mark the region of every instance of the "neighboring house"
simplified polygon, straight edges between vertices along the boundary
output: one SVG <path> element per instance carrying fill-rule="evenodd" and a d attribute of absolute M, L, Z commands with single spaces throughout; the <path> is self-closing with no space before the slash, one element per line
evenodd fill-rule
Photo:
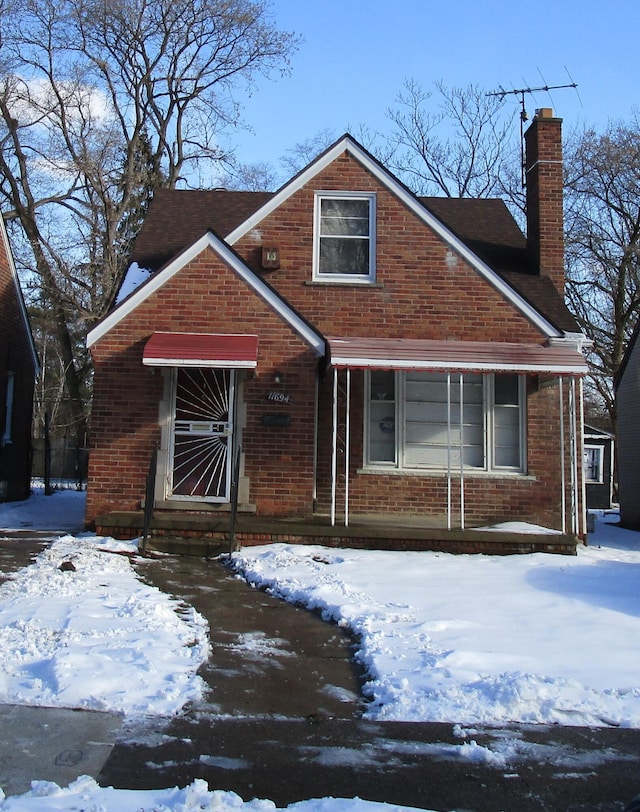
<path fill-rule="evenodd" d="M 189 525 L 188 516 L 209 512 L 211 527 L 230 514 L 234 460 L 239 461 L 238 515 L 287 520 L 324 516 L 328 525 L 352 526 L 368 517 L 401 525 L 420 520 L 452 532 L 514 519 L 583 537 L 581 377 L 588 371 L 581 350 L 584 338 L 564 303 L 561 121 L 543 109 L 527 131 L 528 242 L 500 200 L 418 198 L 347 134 L 275 193 L 158 190 L 131 257 L 148 275 L 87 337 L 95 368 L 86 522 L 106 532 L 138 528 L 151 452 L 158 448 L 154 518 L 173 516 L 173 528 Z M 251 535 L 253 542 L 294 536 L 284 522 L 279 533 Z"/>
<path fill-rule="evenodd" d="M 614 448 L 614 435 L 589 425 L 585 425 L 584 434 L 584 474 L 586 490 L 586 501 L 588 509 L 611 509 L 613 500 Z"/>
<path fill-rule="evenodd" d="M 640 322 L 638 322 L 626 349 L 624 357 L 614 382 L 616 397 L 617 419 L 617 477 L 621 524 L 625 527 L 640 530 L 640 349 L 640 342 L 638 338 L 640 331 Z"/>
<path fill-rule="evenodd" d="M 37 356 L 3 218 L 0 214 L 0 501 L 25 499 L 29 494 L 31 471 L 31 429 L 35 380 L 39 368 Z"/>

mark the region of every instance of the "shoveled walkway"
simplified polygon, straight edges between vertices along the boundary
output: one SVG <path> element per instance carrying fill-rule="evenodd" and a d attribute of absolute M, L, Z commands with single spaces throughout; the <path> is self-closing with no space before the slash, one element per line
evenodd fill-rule
<path fill-rule="evenodd" d="M 201 613 L 209 622 L 211 657 L 200 673 L 211 688 L 202 706 L 190 709 L 190 713 L 204 713 L 227 717 L 311 718 L 315 717 L 352 718 L 360 714 L 360 681 L 354 665 L 354 642 L 347 632 L 322 620 L 319 615 L 286 603 L 252 587 L 222 564 L 220 559 L 167 556 L 141 560 L 137 567 L 138 573 L 147 581 L 167 593 L 176 595 Z"/>

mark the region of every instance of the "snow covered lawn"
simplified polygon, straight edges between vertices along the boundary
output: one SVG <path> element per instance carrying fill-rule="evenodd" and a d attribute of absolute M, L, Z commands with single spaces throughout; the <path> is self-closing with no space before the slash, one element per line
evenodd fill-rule
<path fill-rule="evenodd" d="M 128 557 L 117 552 L 127 551 L 127 545 L 98 537 L 77 538 L 65 535 L 43 550 L 32 565 L 18 571 L 0 587 L 0 701 L 4 703 L 79 708 L 137 714 L 176 714 L 187 701 L 202 697 L 204 684 L 195 672 L 209 654 L 207 623 L 197 612 L 138 579 Z"/>
<path fill-rule="evenodd" d="M 280 544 L 244 550 L 233 557 L 235 566 L 249 581 L 291 601 L 322 611 L 324 616 L 352 629 L 362 641 L 357 656 L 368 669 L 369 718 L 410 721 L 446 721 L 465 724 L 519 722 L 576 725 L 640 727 L 640 534 L 615 527 L 616 513 L 599 519 L 589 547 L 579 549 L 577 558 L 541 554 L 499 557 L 341 550 Z"/>
<path fill-rule="evenodd" d="M 501 557 L 343 550 L 281 544 L 246 549 L 232 558 L 235 566 L 250 583 L 265 587 L 287 600 L 309 606 L 356 633 L 360 641 L 358 656 L 367 669 L 368 717 L 382 720 L 443 721 L 463 724 L 525 722 L 640 727 L 640 533 L 619 529 L 616 513 L 599 517 L 588 548 L 579 548 L 576 558 L 540 554 Z M 0 702 L 91 708 L 133 713 L 173 714 L 204 689 L 195 672 L 208 653 L 206 622 L 192 609 L 138 580 L 129 558 L 114 552 L 136 553 L 134 544 L 86 535 L 60 537 L 31 565 L 0 586 Z M 0 526 L 46 527 L 47 511 L 52 524 L 81 522 L 82 494 L 61 493 L 45 498 L 39 491 L 27 503 L 0 505 Z M 74 572 L 59 570 L 62 561 L 72 561 Z"/>
<path fill-rule="evenodd" d="M 370 719 L 456 722 L 464 739 L 466 725 L 519 721 L 579 725 L 616 725 L 640 728 L 640 589 L 640 534 L 619 529 L 616 514 L 599 517 L 589 548 L 581 548 L 577 557 L 537 555 L 503 557 L 455 556 L 439 553 L 390 553 L 279 545 L 246 549 L 232 558 L 235 566 L 247 580 L 293 602 L 301 603 L 352 629 L 360 639 L 358 656 L 367 669 Z M 135 554 L 135 545 L 84 534 L 73 536 L 63 534 L 30 565 L 0 585 L 0 702 L 115 710 L 127 714 L 173 714 L 204 689 L 195 671 L 208 653 L 207 626 L 201 615 L 139 580 L 127 554 Z M 85 775 L 65 789 L 46 782 L 35 782 L 30 793 L 5 799 L 0 789 L 0 812 L 90 809 L 118 812 L 153 810 L 274 810 L 272 801 L 244 801 L 233 793 L 212 791 L 200 780 L 183 789 L 136 792 L 101 788 Z M 68 531 L 81 526 L 84 494 L 62 493 L 45 498 L 39 491 L 28 502 L 0 505 L 0 528 Z M 350 799 L 324 799 L 291 805 L 288 812 L 390 812 L 400 808 Z"/>

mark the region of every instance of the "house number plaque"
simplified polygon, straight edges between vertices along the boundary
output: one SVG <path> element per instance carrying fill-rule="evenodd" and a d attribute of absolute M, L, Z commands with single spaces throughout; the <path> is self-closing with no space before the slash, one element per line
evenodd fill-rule
<path fill-rule="evenodd" d="M 272 402 L 276 402 L 286 404 L 290 403 L 290 396 L 284 393 L 275 391 L 269 391 L 266 396 L 266 400 Z"/>

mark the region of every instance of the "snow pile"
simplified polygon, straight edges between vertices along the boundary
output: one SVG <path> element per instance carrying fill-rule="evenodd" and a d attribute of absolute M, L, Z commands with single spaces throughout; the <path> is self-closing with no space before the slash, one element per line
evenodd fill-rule
<path fill-rule="evenodd" d="M 370 719 L 487 724 L 513 722 L 598 726 L 611 725 L 640 728 L 640 677 L 637 670 L 640 634 L 640 534 L 614 527 L 601 520 L 588 548 L 580 548 L 576 558 L 540 554 L 500 557 L 342 550 L 281 544 L 248 549 L 234 555 L 234 565 L 248 580 L 292 602 L 302 604 L 351 629 L 361 640 L 357 655 L 370 677 L 365 689 L 370 701 L 367 714 Z"/>
<path fill-rule="evenodd" d="M 55 541 L 39 555 L 32 566 L 21 569 L 0 586 L 0 701 L 4 703 L 71 707 L 134 713 L 175 714 L 186 702 L 202 697 L 204 684 L 195 672 L 208 655 L 207 623 L 198 613 L 138 579 L 127 556 L 114 554 L 114 550 L 133 550 L 132 545 L 94 537 L 75 538 L 67 536 Z"/>
<path fill-rule="evenodd" d="M 82 776 L 66 788 L 61 788 L 51 782 L 35 781 L 31 792 L 4 799 L 0 789 L 0 812 L 59 812 L 63 810 L 93 810 L 97 812 L 217 812 L 269 812 L 277 808 L 273 802 L 265 800 L 254 800 L 245 802 L 233 792 L 209 791 L 206 781 L 198 779 L 185 788 L 136 791 L 100 787 L 92 778 Z M 343 799 L 325 798 L 294 803 L 286 808 L 291 812 L 399 812 L 410 808 L 356 799 Z"/>

